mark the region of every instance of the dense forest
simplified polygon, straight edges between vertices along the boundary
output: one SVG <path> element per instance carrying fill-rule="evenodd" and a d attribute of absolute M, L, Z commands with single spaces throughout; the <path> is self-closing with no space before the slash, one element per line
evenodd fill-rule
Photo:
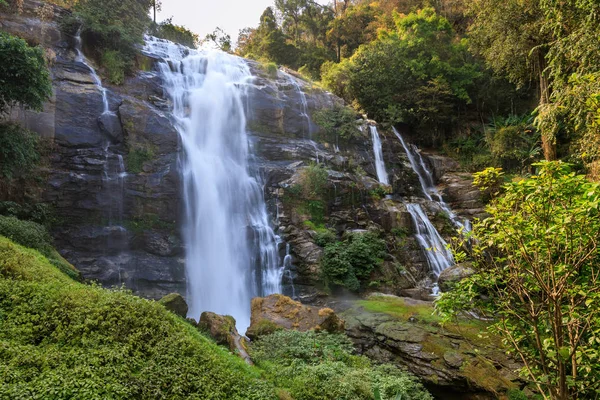
<path fill-rule="evenodd" d="M 263 12 L 257 26 L 241 29 L 236 42 L 219 27 L 203 38 L 170 18 L 157 22 L 160 0 L 0 0 L 0 195 L 0 399 L 134 398 L 419 400 L 459 398 L 467 390 L 471 399 L 599 399 L 600 391 L 600 3 L 595 0 L 336 0 L 326 5 L 310 0 L 277 0 Z M 193 218 L 201 231 L 218 207 L 190 211 L 192 201 L 174 207 L 166 200 L 210 191 L 211 179 L 187 171 L 180 183 L 172 175 L 207 158 L 211 177 L 223 173 L 213 204 L 226 203 L 224 222 L 244 220 L 230 229 L 250 244 L 248 277 L 228 276 L 246 283 L 254 273 L 263 286 L 269 276 L 250 269 L 270 255 L 281 258 L 280 282 L 290 282 L 292 300 L 277 289 L 244 299 L 252 319 L 245 338 L 237 332 L 235 319 L 203 310 L 200 319 L 187 311 L 194 293 L 167 280 L 168 262 L 186 264 L 196 238 L 187 224 Z M 443 253 L 464 274 L 444 285 L 440 274 L 427 271 L 418 280 L 411 263 L 432 266 L 420 252 Z M 468 206 L 483 211 L 463 224 L 445 201 L 457 179 L 476 191 Z M 155 262 L 159 277 L 141 274 L 142 285 L 130 287 L 116 260 L 135 258 L 135 273 Z M 424 227 L 434 231 L 446 248 L 428 248 L 421 243 Z M 255 150 L 267 179 L 250 175 Z M 236 163 L 229 151 L 246 158 L 230 172 L 219 162 Z M 450 183 L 441 179 L 448 168 L 439 165 L 458 165 Z M 223 144 L 194 153 L 190 143 Z M 87 122 L 103 140 L 84 138 Z M 414 219 L 415 207 L 421 207 L 427 225 Z M 206 93 L 210 62 L 218 64 Z M 195 129 L 211 139 L 185 137 Z M 272 254 L 265 250 L 265 236 L 271 237 Z M 261 211 L 266 228 L 250 210 Z M 243 253 L 246 248 L 238 243 L 231 252 Z M 310 296 L 295 295 L 310 286 Z M 238 185 L 232 175 L 248 179 Z"/>
<path fill-rule="evenodd" d="M 529 164 L 538 160 L 566 159 L 593 178 L 598 179 L 598 90 L 598 52 L 599 42 L 598 5 L 589 1 L 473 1 L 445 0 L 430 2 L 404 0 L 360 1 L 336 1 L 326 7 L 310 0 L 281 0 L 265 10 L 257 27 L 241 30 L 235 52 L 246 57 L 285 65 L 302 73 L 306 78 L 319 82 L 356 109 L 381 122 L 408 126 L 420 139 L 422 144 L 441 148 L 464 161 L 467 167 L 475 171 L 491 165 L 517 172 L 526 171 Z"/>

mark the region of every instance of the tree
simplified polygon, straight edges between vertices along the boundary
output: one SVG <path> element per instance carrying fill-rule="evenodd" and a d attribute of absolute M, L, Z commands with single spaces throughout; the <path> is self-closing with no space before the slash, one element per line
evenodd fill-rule
<path fill-rule="evenodd" d="M 227 52 L 231 51 L 232 46 L 231 42 L 231 38 L 229 34 L 228 34 L 219 27 L 218 27 L 211 33 L 206 35 L 204 42 L 209 41 L 213 42 L 216 47 L 223 51 Z"/>
<path fill-rule="evenodd" d="M 535 165 L 540 169 L 538 175 L 504 186 L 505 192 L 487 207 L 490 217 L 474 226 L 470 256 L 476 275 L 463 281 L 452 291 L 443 295 L 437 303 L 437 310 L 448 317 L 469 309 L 495 319 L 490 330 L 500 334 L 505 343 L 524 364 L 523 373 L 537 388 L 544 399 L 566 400 L 595 398 L 600 387 L 600 263 L 600 186 L 572 173 L 569 166 L 560 162 L 546 162 Z M 458 259 L 465 259 L 465 253 L 458 253 Z"/>
<path fill-rule="evenodd" d="M 0 32 L 0 113 L 6 112 L 10 106 L 19 105 L 36 110 L 41 110 L 44 102 L 52 95 L 52 89 L 50 77 L 44 58 L 44 51 L 39 47 L 31 47 L 22 39 Z"/>
<path fill-rule="evenodd" d="M 464 43 L 456 40 L 456 35 L 448 21 L 435 13 L 434 9 L 426 8 L 410 15 L 395 14 L 396 29 L 392 31 L 381 31 L 377 40 L 361 46 L 349 60 L 334 68 L 328 63 L 323 79 L 331 90 L 336 91 L 347 100 L 354 100 L 373 118 L 394 123 L 405 123 L 430 133 L 431 142 L 441 138 L 458 113 L 456 108 L 470 102 L 469 90 L 475 78 L 479 76 L 476 64 L 470 60 Z M 336 77 L 347 81 L 347 85 L 336 83 Z M 339 87 L 345 87 L 343 93 L 339 93 Z"/>
<path fill-rule="evenodd" d="M 473 19 L 469 27 L 472 49 L 483 56 L 488 66 L 498 73 L 503 75 L 518 86 L 522 86 L 530 82 L 533 76 L 537 76 L 539 106 L 542 110 L 550 101 L 550 84 L 546 59 L 548 44 L 551 40 L 549 33 L 544 29 L 544 17 L 539 0 L 477 0 L 468 4 L 467 12 Z M 542 129 L 542 144 L 546 160 L 556 159 L 556 136 L 552 133 Z"/>

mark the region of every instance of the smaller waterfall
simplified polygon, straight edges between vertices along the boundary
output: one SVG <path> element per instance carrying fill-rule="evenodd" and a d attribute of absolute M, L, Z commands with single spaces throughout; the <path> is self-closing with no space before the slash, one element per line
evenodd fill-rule
<path fill-rule="evenodd" d="M 421 154 L 416 146 L 406 143 L 398 131 L 393 127 L 393 131 L 401 143 L 409 159 L 411 166 L 417 175 L 423 192 L 427 199 L 433 201 L 437 202 L 446 213 L 455 226 L 463 233 L 471 231 L 470 222 L 467 220 L 461 221 L 459 217 L 451 210 L 435 186 L 432 172 L 429 169 L 426 165 Z"/>
<path fill-rule="evenodd" d="M 82 51 L 82 41 L 81 36 L 82 26 L 80 26 L 74 38 L 75 40 L 76 61 L 80 62 L 86 66 L 90 70 L 90 74 L 92 77 L 96 85 L 101 92 L 102 96 L 104 109 L 103 110 L 103 114 L 111 113 L 109 109 L 107 90 L 102 84 L 102 82 L 95 69 L 91 65 L 84 55 Z"/>
<path fill-rule="evenodd" d="M 419 244 L 424 251 L 426 257 L 431 271 L 437 278 L 442 271 L 450 266 L 454 265 L 454 260 L 451 251 L 447 248 L 447 244 L 433 225 L 419 204 L 411 203 L 406 204 L 407 210 L 410 214 L 417 231 L 415 236 Z"/>
<path fill-rule="evenodd" d="M 380 137 L 377 128 L 373 125 L 369 125 L 370 130 L 373 144 L 373 149 L 375 157 L 375 164 L 377 176 L 380 183 L 387 185 L 389 185 L 389 181 L 388 176 L 383 158 L 382 147 Z"/>
<path fill-rule="evenodd" d="M 454 258 L 445 241 L 433 225 L 419 204 L 411 203 L 406 204 L 407 210 L 410 214 L 417 231 L 415 236 L 426 257 L 430 270 L 434 275 L 437 278 L 442 271 L 450 266 L 454 265 Z M 426 166 L 422 157 L 416 146 L 408 145 L 397 130 L 393 128 L 395 134 L 401 143 L 406 153 L 412 168 L 417 175 L 423 192 L 425 196 L 428 200 L 436 202 L 448 215 L 455 225 L 459 226 L 464 228 L 463 224 L 459 222 L 457 217 L 444 202 L 442 197 L 435 187 L 432 173 Z M 440 291 L 436 284 L 433 289 L 434 294 Z"/>

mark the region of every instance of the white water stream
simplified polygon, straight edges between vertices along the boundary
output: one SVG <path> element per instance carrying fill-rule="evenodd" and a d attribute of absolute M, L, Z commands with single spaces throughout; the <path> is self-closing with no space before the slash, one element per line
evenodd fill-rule
<path fill-rule="evenodd" d="M 278 238 L 270 226 L 261 186 L 255 174 L 251 173 L 249 162 L 249 152 L 244 104 L 247 99 L 247 88 L 253 78 L 247 65 L 243 59 L 215 50 L 190 50 L 163 40 L 147 37 L 145 51 L 163 58 L 159 66 L 165 90 L 172 103 L 172 114 L 181 137 L 185 154 L 181 164 L 183 176 L 185 210 L 184 237 L 186 248 L 186 266 L 188 290 L 189 316 L 198 319 L 203 310 L 231 315 L 236 319 L 239 330 L 243 332 L 250 322 L 250 299 L 255 296 L 262 296 L 281 291 L 282 264 L 277 251 Z"/>
<path fill-rule="evenodd" d="M 419 204 L 413 203 L 406 203 L 407 210 L 410 214 L 417 231 L 415 236 L 425 255 L 431 272 L 437 278 L 442 271 L 450 266 L 454 265 L 454 259 L 451 251 L 448 249 L 447 242 L 443 239 Z M 403 138 L 397 130 L 393 128 L 395 134 L 401 143 L 407 155 L 412 168 L 417 175 L 423 192 L 425 196 L 428 200 L 437 202 L 440 206 L 449 216 L 454 223 L 462 225 L 443 200 L 442 197 L 435 187 L 432 174 L 426 166 L 422 157 L 415 146 L 411 146 L 407 145 Z M 438 290 L 434 287 L 434 291 Z"/>
<path fill-rule="evenodd" d="M 370 125 L 369 127 L 371 134 L 373 144 L 373 148 L 375 159 L 375 164 L 378 180 L 381 184 L 389 185 L 389 181 L 387 172 L 385 167 L 385 163 L 383 157 L 381 140 L 377 129 L 375 125 Z"/>

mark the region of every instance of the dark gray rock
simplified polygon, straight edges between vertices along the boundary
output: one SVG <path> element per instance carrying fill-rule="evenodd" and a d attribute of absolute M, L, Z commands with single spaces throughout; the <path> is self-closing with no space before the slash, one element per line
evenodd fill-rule
<path fill-rule="evenodd" d="M 444 270 L 439 276 L 438 280 L 438 284 L 441 290 L 445 292 L 451 291 L 455 285 L 464 279 L 472 276 L 475 272 L 472 268 L 470 263 L 464 263 L 455 265 Z"/>

